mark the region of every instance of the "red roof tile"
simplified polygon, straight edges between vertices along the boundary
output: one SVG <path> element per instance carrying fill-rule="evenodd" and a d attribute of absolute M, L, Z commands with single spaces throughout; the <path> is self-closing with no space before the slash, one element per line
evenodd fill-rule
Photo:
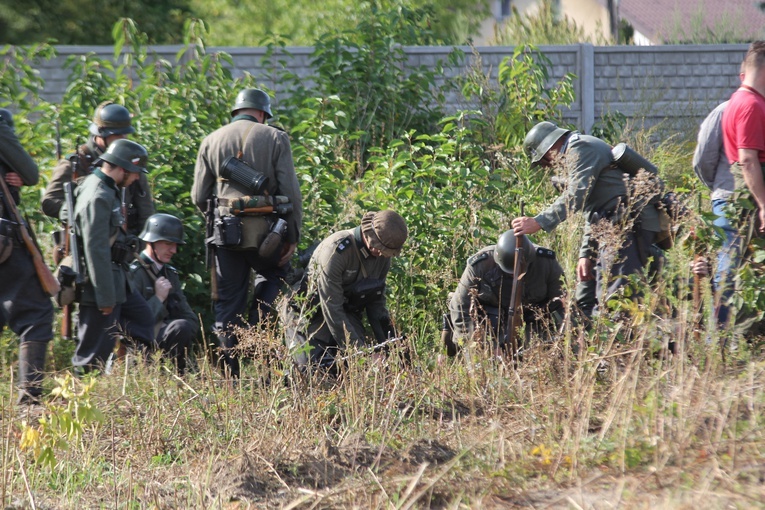
<path fill-rule="evenodd" d="M 619 0 L 619 16 L 632 24 L 635 29 L 656 43 L 661 43 L 669 39 L 686 42 L 690 41 L 692 33 L 698 34 L 701 27 L 713 29 L 716 34 L 729 33 L 746 40 L 765 39 L 765 1 L 761 0 Z"/>

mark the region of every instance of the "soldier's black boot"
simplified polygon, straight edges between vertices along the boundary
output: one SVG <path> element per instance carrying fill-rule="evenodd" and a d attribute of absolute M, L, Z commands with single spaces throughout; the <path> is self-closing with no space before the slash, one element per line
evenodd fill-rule
<path fill-rule="evenodd" d="M 19 349 L 19 372 L 18 387 L 19 391 L 17 404 L 21 405 L 31 405 L 39 403 L 42 392 L 42 383 L 44 376 L 45 363 L 47 351 L 47 342 L 21 342 Z"/>

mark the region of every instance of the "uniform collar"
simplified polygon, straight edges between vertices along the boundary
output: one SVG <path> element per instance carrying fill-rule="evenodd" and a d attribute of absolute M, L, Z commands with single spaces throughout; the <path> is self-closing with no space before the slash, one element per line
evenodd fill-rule
<path fill-rule="evenodd" d="M 107 175 L 97 166 L 94 170 L 93 175 L 100 179 L 110 187 L 114 189 L 119 192 L 119 189 L 114 179 Z"/>
<path fill-rule="evenodd" d="M 353 231 L 354 238 L 356 246 L 361 254 L 365 260 L 369 258 L 373 258 L 373 257 L 367 248 L 364 242 L 361 231 L 361 226 L 357 226 Z"/>
<path fill-rule="evenodd" d="M 150 265 L 150 267 L 154 270 L 155 274 L 159 275 L 164 267 L 164 265 L 157 262 L 150 256 L 146 254 L 143 250 L 139 255 L 143 261 Z"/>
<path fill-rule="evenodd" d="M 232 123 L 236 121 L 242 120 L 246 120 L 260 124 L 258 123 L 260 123 L 254 116 L 246 114 L 238 114 L 232 118 Z"/>

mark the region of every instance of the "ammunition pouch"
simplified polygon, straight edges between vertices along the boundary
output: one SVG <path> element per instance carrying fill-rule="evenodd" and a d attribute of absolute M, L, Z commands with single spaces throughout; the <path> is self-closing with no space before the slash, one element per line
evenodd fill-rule
<path fill-rule="evenodd" d="M 127 265 L 131 263 L 139 250 L 140 243 L 137 237 L 132 236 L 128 236 L 125 238 L 114 242 L 111 247 L 111 258 L 112 262 L 122 265 Z"/>
<path fill-rule="evenodd" d="M 76 284 L 77 274 L 73 268 L 73 260 L 71 255 L 66 255 L 61 261 L 54 272 L 54 274 L 60 285 L 60 291 L 53 297 L 59 307 L 65 307 L 77 300 L 79 290 Z"/>
<path fill-rule="evenodd" d="M 10 256 L 14 247 L 14 240 L 18 235 L 18 224 L 9 220 L 0 218 L 0 264 L 4 263 Z"/>
<path fill-rule="evenodd" d="M 385 289 L 385 280 L 381 279 L 365 278 L 355 283 L 349 290 L 344 293 L 345 299 L 344 307 L 346 311 L 357 313 L 363 311 L 368 304 L 379 299 L 384 295 Z"/>
<path fill-rule="evenodd" d="M 242 222 L 241 218 L 234 216 L 216 216 L 213 227 L 213 245 L 224 247 L 239 247 L 242 243 Z"/>

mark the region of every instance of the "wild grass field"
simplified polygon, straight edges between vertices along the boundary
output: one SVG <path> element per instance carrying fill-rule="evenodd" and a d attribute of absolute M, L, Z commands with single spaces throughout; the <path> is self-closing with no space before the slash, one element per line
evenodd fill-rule
<path fill-rule="evenodd" d="M 215 365 L 210 326 L 209 282 L 203 258 L 203 219 L 188 199 L 199 140 L 228 120 L 231 101 L 240 88 L 260 85 L 258 76 L 231 77 L 226 54 L 205 52 L 204 27 L 191 22 L 178 62 L 154 62 L 137 27 L 126 21 L 115 26 L 115 61 L 84 55 L 69 61 L 70 85 L 60 105 L 40 100 L 34 62 L 53 56 L 51 46 L 9 47 L 0 50 L 0 94 L 14 109 L 19 137 L 41 167 L 41 184 L 24 189 L 23 207 L 48 255 L 51 249 L 47 234 L 58 226 L 40 213 L 38 203 L 54 163 L 57 138 L 65 155 L 86 132 L 92 110 L 104 99 L 115 99 L 134 113 L 138 139 L 150 149 L 151 185 L 159 210 L 183 218 L 188 242 L 173 261 L 184 276 L 185 292 L 203 320 L 194 370 L 181 378 L 159 360 L 127 356 L 106 375 L 78 380 L 69 373 L 73 343 L 56 335 L 51 345 L 43 406 L 19 407 L 14 404 L 17 338 L 6 330 L 0 337 L 0 412 L 2 417 L 0 501 L 4 508 L 750 508 L 765 506 L 764 358 L 761 337 L 723 339 L 709 324 L 713 298 L 708 280 L 702 280 L 702 317 L 692 308 L 690 263 L 697 254 L 712 257 L 720 243 L 710 226 L 708 195 L 692 174 L 690 163 L 696 127 L 664 129 L 627 122 L 616 112 L 598 122 L 598 134 L 611 143 L 626 141 L 658 166 L 668 188 L 677 191 L 690 211 L 660 277 L 650 284 L 636 278 L 642 300 L 620 299 L 586 332 L 570 320 L 552 342 L 531 342 L 517 366 L 496 357 L 479 342 L 465 346 L 456 358 L 447 358 L 440 343 L 440 317 L 469 255 L 495 241 L 522 209 L 533 216 L 556 197 L 550 173 L 531 168 L 520 147 L 525 132 L 539 120 L 562 121 L 562 110 L 575 99 L 569 80 L 550 84 L 547 60 L 532 47 L 519 47 L 504 63 L 497 81 L 472 70 L 458 82 L 437 86 L 438 71 L 404 68 L 396 37 L 429 30 L 414 13 L 397 11 L 364 21 L 357 31 L 321 39 L 311 57 L 316 74 L 309 81 L 282 74 L 294 94 L 279 100 L 278 122 L 289 131 L 306 210 L 300 248 L 357 223 L 365 210 L 395 209 L 407 219 L 411 236 L 389 275 L 388 300 L 395 322 L 408 338 L 382 362 L 363 352 L 350 353 L 338 377 L 300 375 L 291 366 L 278 325 L 242 332 L 243 377 L 236 386 L 223 379 Z M 534 236 L 534 242 L 554 249 L 565 271 L 566 309 L 571 310 L 582 218 L 575 216 L 553 233 Z M 738 305 L 760 312 L 765 297 L 760 276 L 744 273 Z M 439 110 L 439 96 L 457 90 L 475 107 L 452 115 Z"/>

